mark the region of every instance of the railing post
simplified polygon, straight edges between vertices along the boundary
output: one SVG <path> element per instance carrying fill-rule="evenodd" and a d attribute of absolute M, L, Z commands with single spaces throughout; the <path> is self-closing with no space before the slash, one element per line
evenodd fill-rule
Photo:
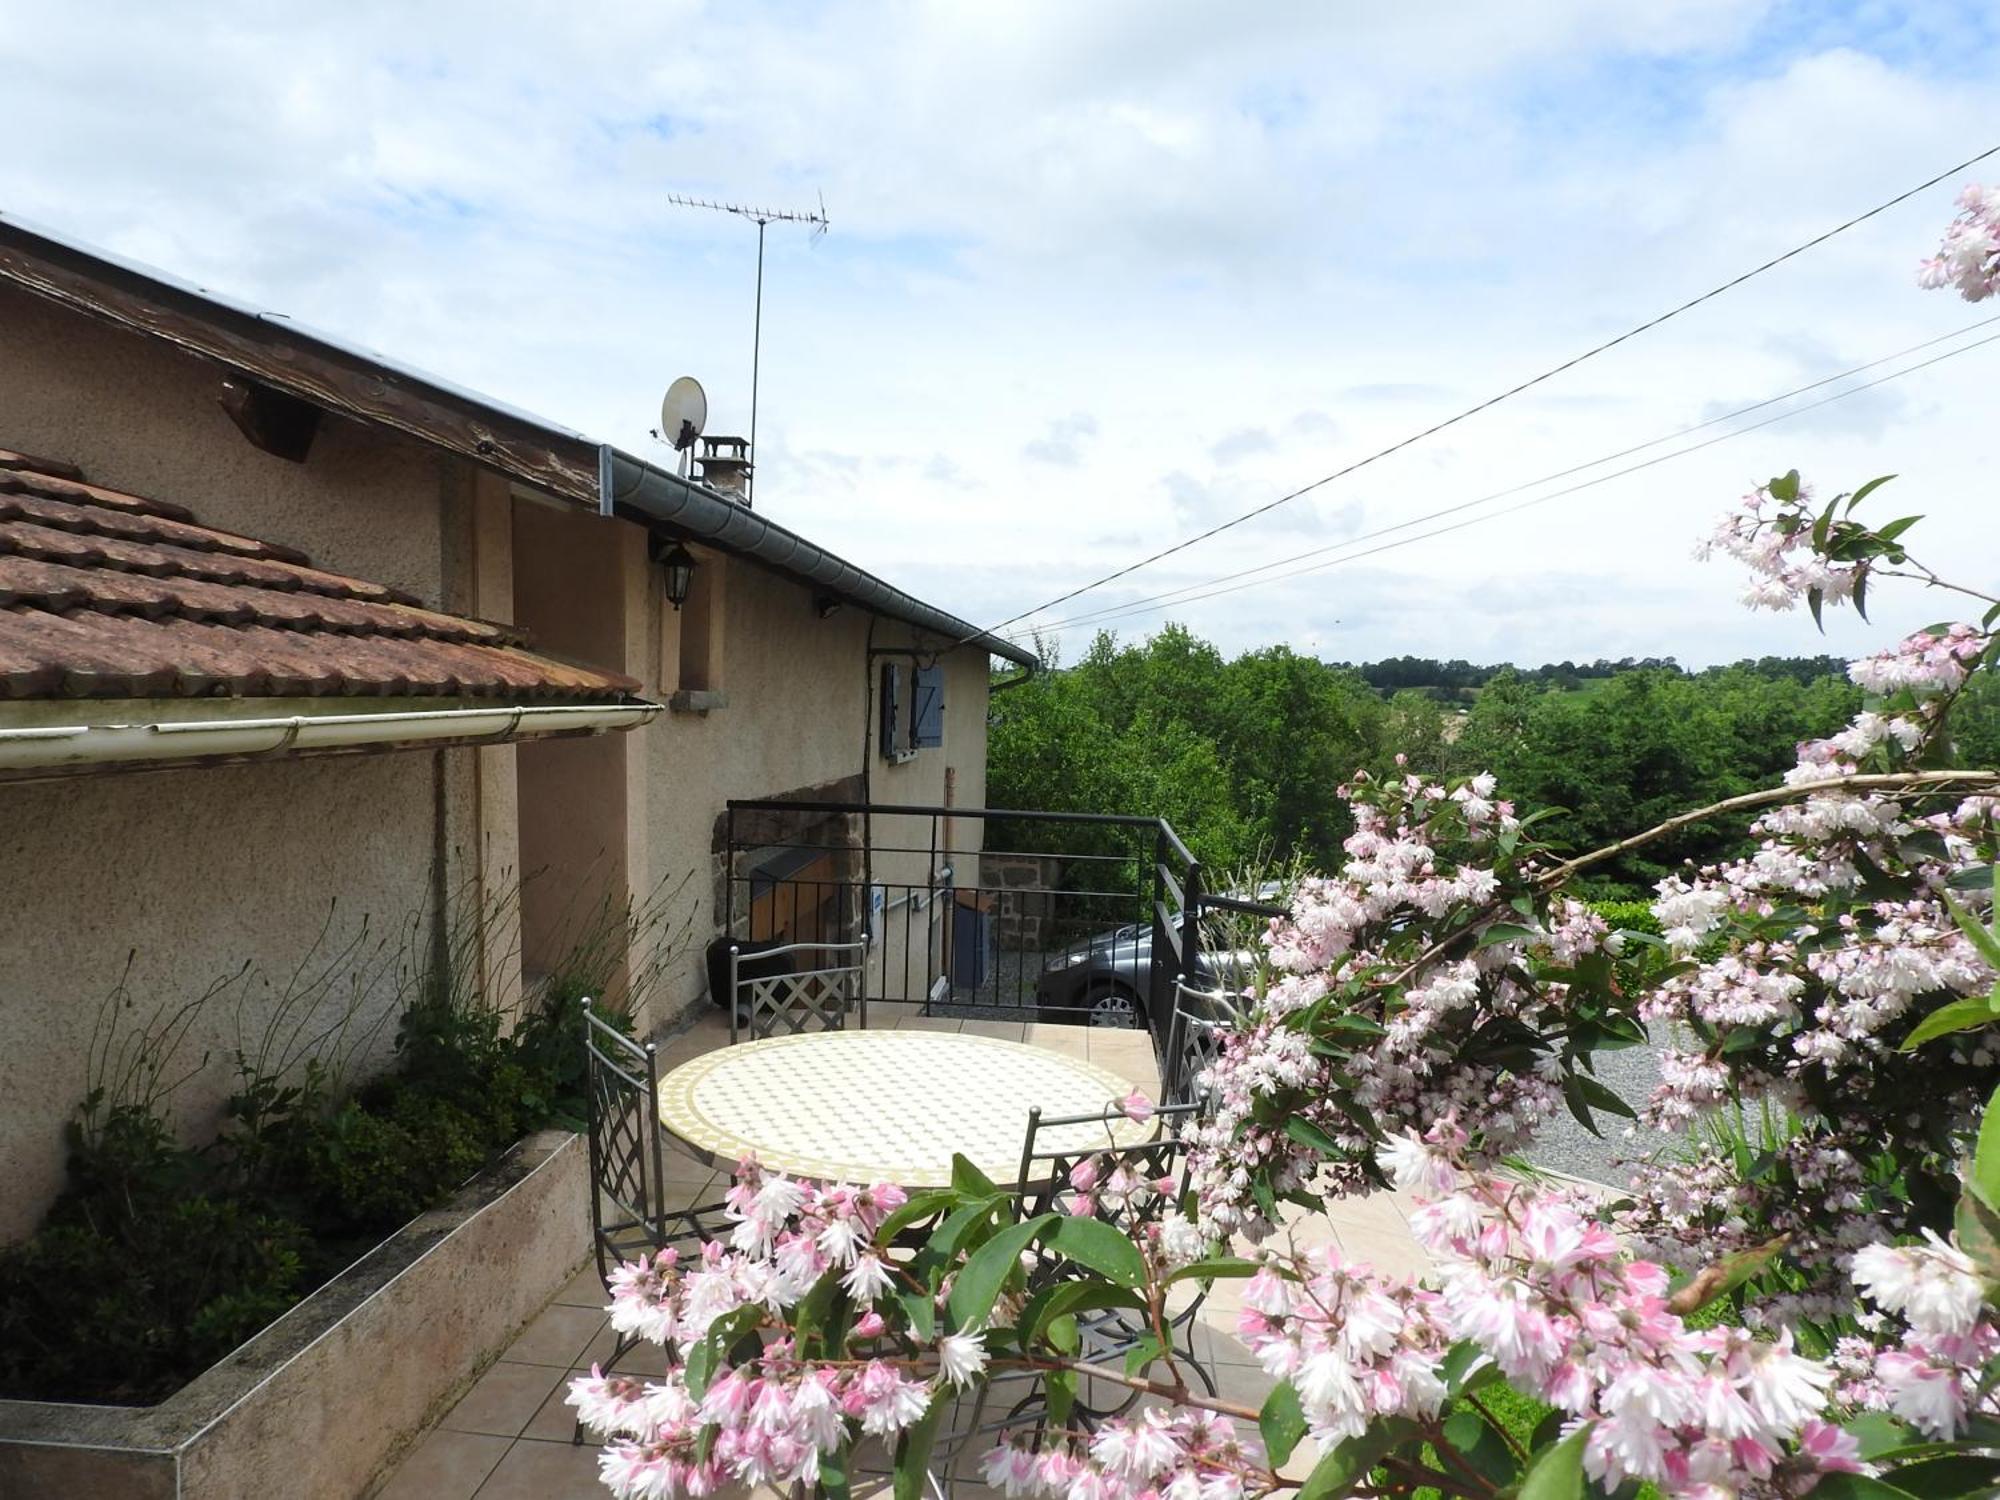
<path fill-rule="evenodd" d="M 1179 978 L 1191 987 L 1199 987 L 1200 923 L 1200 909 L 1202 897 L 1202 864 L 1198 861 L 1190 861 L 1184 881 L 1184 902 L 1182 918 L 1182 972 Z"/>

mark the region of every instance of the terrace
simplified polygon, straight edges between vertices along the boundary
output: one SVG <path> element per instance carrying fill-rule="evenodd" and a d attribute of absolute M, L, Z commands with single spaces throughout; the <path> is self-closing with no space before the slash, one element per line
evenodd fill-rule
<path fill-rule="evenodd" d="M 377 1494 L 380 1500 L 596 1500 L 605 1493 L 598 1477 L 595 1444 L 573 1445 L 574 1411 L 563 1403 L 569 1380 L 608 1354 L 614 1340 L 604 1310 L 606 1299 L 594 1266 L 585 1265 L 416 1444 Z M 870 1006 L 870 1026 L 970 1034 L 1016 1041 L 1109 1068 L 1151 1094 L 1158 1086 L 1158 1067 L 1149 1038 L 1136 1030 L 925 1012 L 924 1006 L 890 1001 Z M 1331 1215 L 1298 1216 L 1294 1232 L 1301 1247 L 1334 1240 L 1347 1255 L 1393 1271 L 1421 1269 L 1424 1257 L 1409 1236 L 1401 1196 L 1387 1192 L 1335 1205 Z M 1236 1283 L 1218 1282 L 1196 1317 L 1194 1350 L 1212 1371 L 1222 1396 L 1259 1404 L 1272 1383 L 1232 1333 L 1238 1307 Z M 717 1199 L 727 1177 L 670 1145 L 666 1170 L 677 1208 Z M 660 1048 L 663 1070 L 730 1044 L 726 1018 L 711 1013 Z M 626 1367 L 641 1375 L 661 1370 L 662 1350 L 643 1344 Z M 958 1495 L 985 1496 L 973 1462 L 953 1487 Z M 1303 1477 L 1317 1457 L 1310 1441 L 1296 1453 L 1288 1469 Z M 886 1480 L 856 1493 L 888 1492 Z"/>

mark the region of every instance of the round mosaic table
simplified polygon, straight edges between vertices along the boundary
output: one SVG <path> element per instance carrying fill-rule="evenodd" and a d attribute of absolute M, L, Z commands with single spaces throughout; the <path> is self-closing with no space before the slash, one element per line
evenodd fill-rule
<path fill-rule="evenodd" d="M 753 1153 L 765 1167 L 826 1181 L 890 1181 L 909 1189 L 949 1185 L 953 1153 L 963 1154 L 999 1185 L 1015 1185 L 1030 1108 L 1039 1104 L 1045 1117 L 1110 1112 L 1110 1118 L 1040 1133 L 1037 1150 L 1134 1144 L 1148 1138 L 1152 1127 L 1129 1121 L 1115 1108 L 1134 1085 L 1108 1070 L 1040 1048 L 992 1038 L 943 1032 L 844 1030 L 799 1034 L 722 1047 L 674 1068 L 660 1083 L 660 1123 L 710 1164 L 726 1167 Z"/>

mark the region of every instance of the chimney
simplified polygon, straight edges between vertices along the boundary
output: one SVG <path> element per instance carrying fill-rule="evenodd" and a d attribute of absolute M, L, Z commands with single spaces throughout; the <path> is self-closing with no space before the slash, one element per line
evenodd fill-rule
<path fill-rule="evenodd" d="M 706 435 L 699 439 L 697 458 L 701 466 L 701 479 L 742 504 L 749 505 L 749 482 L 753 467 L 747 440 L 736 436 Z"/>

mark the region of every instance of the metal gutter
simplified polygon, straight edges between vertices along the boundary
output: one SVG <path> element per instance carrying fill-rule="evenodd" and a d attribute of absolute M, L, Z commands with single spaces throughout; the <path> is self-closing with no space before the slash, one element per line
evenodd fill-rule
<path fill-rule="evenodd" d="M 637 728 L 664 711 L 658 703 L 518 705 L 462 709 L 310 715 L 242 719 L 165 721 L 0 728 L 0 775 L 180 761 L 217 756 L 241 757 L 421 744 L 440 741 L 495 743 L 552 734 L 589 733 Z"/>
<path fill-rule="evenodd" d="M 657 523 L 730 554 L 754 560 L 778 573 L 865 610 L 905 622 L 947 638 L 943 644 L 975 646 L 1031 671 L 1039 663 L 1034 654 L 1014 643 L 992 635 L 889 584 L 737 501 L 605 445 L 600 449 L 600 473 L 608 484 L 599 508 L 644 523 Z"/>

